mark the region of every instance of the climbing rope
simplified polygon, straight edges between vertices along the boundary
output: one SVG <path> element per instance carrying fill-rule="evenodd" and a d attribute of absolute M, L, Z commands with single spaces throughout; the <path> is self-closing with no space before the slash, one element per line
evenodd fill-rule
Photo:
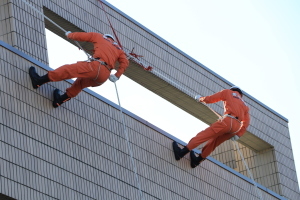
<path fill-rule="evenodd" d="M 25 0 L 22 0 L 23 2 L 35 11 L 41 15 L 49 21 L 54 25 L 58 27 L 60 29 L 65 33 L 68 31 L 65 30 L 49 18 L 46 16 L 41 12 L 34 7 Z M 90 57 L 92 56 L 88 54 L 81 46 L 78 41 L 73 40 L 75 43 L 79 48 L 80 49 L 87 55 L 88 59 L 92 58 Z"/>
<path fill-rule="evenodd" d="M 196 92 L 192 92 L 180 85 L 170 78 L 169 78 L 164 75 L 163 75 L 160 73 L 154 68 L 151 72 L 152 73 L 159 77 L 168 83 L 169 83 L 186 94 L 194 99 L 197 94 L 194 93 Z M 204 105 L 208 108 L 215 114 L 216 114 L 216 117 L 217 115 L 219 119 L 223 117 L 220 115 L 209 106 L 203 102 L 199 102 Z"/>
<path fill-rule="evenodd" d="M 151 71 L 152 69 L 152 67 L 150 66 L 146 66 L 145 63 L 140 60 L 139 57 L 143 57 L 134 53 L 133 54 L 133 50 L 130 52 L 124 49 L 120 41 L 112 24 L 104 7 L 104 3 L 100 0 L 97 0 L 100 2 L 103 12 L 104 12 L 108 22 L 118 43 L 121 48 L 125 53 L 128 59 L 132 60 L 133 61 L 142 67 L 147 71 Z"/>
<path fill-rule="evenodd" d="M 235 141 L 232 142 L 235 144 L 238 151 L 247 170 L 248 174 L 250 177 L 252 181 L 256 191 L 260 200 L 263 200 L 262 195 L 260 190 L 258 189 L 257 184 L 254 180 L 253 176 L 247 164 L 241 151 L 240 150 L 238 143 Z"/>
<path fill-rule="evenodd" d="M 134 160 L 132 150 L 130 143 L 129 138 L 125 124 L 124 115 L 123 110 L 122 112 L 122 107 L 120 102 L 119 95 L 116 82 L 114 82 L 116 92 L 118 101 L 119 107 L 121 118 L 122 123 L 125 137 L 127 142 L 127 146 L 129 151 L 130 156 L 132 165 L 134 170 L 135 177 L 138 185 L 138 189 L 140 194 L 141 199 L 145 199 L 143 197 L 142 189 L 141 191 L 141 185 L 138 177 L 137 170 Z"/>
<path fill-rule="evenodd" d="M 109 23 L 115 37 L 118 43 L 122 50 L 123 48 L 123 46 L 122 46 L 120 41 L 115 31 L 115 30 L 112 25 L 110 19 L 109 21 L 108 15 L 105 9 L 102 1 L 100 0 L 98 0 L 100 3 L 104 12 Z"/>

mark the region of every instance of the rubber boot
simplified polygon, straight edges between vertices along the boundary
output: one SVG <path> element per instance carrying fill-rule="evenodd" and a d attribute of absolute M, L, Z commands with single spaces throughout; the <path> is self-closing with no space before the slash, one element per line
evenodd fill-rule
<path fill-rule="evenodd" d="M 182 150 L 175 141 L 172 143 L 172 144 L 175 157 L 176 160 L 179 160 L 186 155 L 189 151 L 187 148 L 188 147 L 184 147 Z"/>
<path fill-rule="evenodd" d="M 191 167 L 193 168 L 197 167 L 200 163 L 204 161 L 206 158 L 202 158 L 201 154 L 200 153 L 198 157 L 197 157 L 194 152 L 195 151 L 191 151 L 190 154 L 191 163 Z"/>
<path fill-rule="evenodd" d="M 55 89 L 53 93 L 54 100 L 53 101 L 53 107 L 56 108 L 65 102 L 71 99 L 70 97 L 67 97 L 69 96 L 65 93 L 62 95 L 58 94 L 60 93 L 59 89 Z"/>
<path fill-rule="evenodd" d="M 36 89 L 41 86 L 41 85 L 50 81 L 49 77 L 48 79 L 48 74 L 47 74 L 43 76 L 39 76 L 36 71 L 35 67 L 31 66 L 29 69 L 29 76 L 30 76 L 33 88 Z"/>

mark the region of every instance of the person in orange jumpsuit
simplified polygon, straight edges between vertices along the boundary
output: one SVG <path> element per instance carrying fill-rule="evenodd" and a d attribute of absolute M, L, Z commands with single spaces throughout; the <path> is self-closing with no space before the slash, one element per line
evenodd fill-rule
<path fill-rule="evenodd" d="M 173 145 L 173 149 L 176 160 L 179 160 L 190 151 L 191 167 L 194 168 L 197 166 L 209 156 L 214 149 L 226 140 L 230 139 L 234 141 L 239 139 L 245 132 L 250 123 L 249 108 L 245 103 L 242 98 L 243 94 L 240 88 L 236 86 L 234 86 L 229 89 L 223 90 L 210 96 L 202 97 L 196 94 L 195 99 L 197 102 L 212 103 L 223 101 L 224 105 L 224 114 L 221 119 L 211 125 L 211 126 L 200 132 L 194 137 L 190 141 L 182 150 L 174 140 Z M 192 149 L 196 148 L 198 146 L 204 142 L 207 142 L 203 148 L 201 154 L 197 157 Z"/>
<path fill-rule="evenodd" d="M 124 51 L 121 48 L 115 41 L 114 37 L 108 34 L 103 34 L 92 32 L 87 33 L 83 32 L 76 32 L 72 33 L 68 31 L 65 35 L 70 39 L 80 41 L 85 41 L 93 43 L 94 47 L 94 53 L 92 58 L 87 61 L 81 61 L 74 64 L 70 64 L 64 65 L 54 70 L 49 72 L 43 76 L 38 75 L 34 67 L 29 67 L 29 73 L 33 87 L 35 89 L 48 82 L 55 82 L 73 78 L 77 78 L 75 82 L 69 87 L 63 95 L 59 95 L 59 90 L 55 89 L 53 93 L 54 98 L 53 105 L 55 108 L 59 106 L 63 103 L 78 95 L 85 87 L 94 87 L 102 85 L 108 78 L 111 82 L 116 82 L 124 72 L 128 66 L 129 62 Z M 112 69 L 114 69 L 117 61 L 120 63 L 117 71 L 115 74 L 110 75 Z"/>

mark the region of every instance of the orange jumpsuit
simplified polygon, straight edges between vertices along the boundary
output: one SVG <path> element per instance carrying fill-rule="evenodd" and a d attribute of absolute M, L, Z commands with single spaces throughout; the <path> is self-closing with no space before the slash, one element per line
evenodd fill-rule
<path fill-rule="evenodd" d="M 50 81 L 59 81 L 73 78 L 77 78 L 71 87 L 67 88 L 66 92 L 69 97 L 74 97 L 78 95 L 81 91 L 83 89 L 87 87 L 92 87 L 99 86 L 107 80 L 110 75 L 110 70 L 114 69 L 116 61 L 120 62 L 119 63 L 119 67 L 115 75 L 119 78 L 124 72 L 128 66 L 129 62 L 124 52 L 117 43 L 110 39 L 103 38 L 103 34 L 92 32 L 88 33 L 80 32 L 68 33 L 68 38 L 79 41 L 85 41 L 93 43 L 94 47 L 94 53 L 93 57 L 98 59 L 108 64 L 106 66 L 101 64 L 97 61 L 87 62 L 83 61 L 68 65 L 64 65 L 52 71 L 49 71 L 48 74 Z"/>
<path fill-rule="evenodd" d="M 215 148 L 225 141 L 236 135 L 240 137 L 244 134 L 250 122 L 249 109 L 242 99 L 240 94 L 236 91 L 226 89 L 221 91 L 210 96 L 202 97 L 200 99 L 201 102 L 210 103 L 214 103 L 219 101 L 223 101 L 224 105 L 224 115 L 223 117 L 206 129 L 200 132 L 194 137 L 190 140 L 186 147 L 190 150 L 194 149 L 202 143 L 207 141 L 207 144 L 203 148 L 201 154 L 202 158 L 206 158 Z M 234 119 L 225 115 L 229 114 L 234 117 L 238 117 L 238 119 Z"/>

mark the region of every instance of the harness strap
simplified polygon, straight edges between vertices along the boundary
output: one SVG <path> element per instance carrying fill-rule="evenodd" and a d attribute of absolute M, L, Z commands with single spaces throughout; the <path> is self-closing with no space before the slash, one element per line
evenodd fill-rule
<path fill-rule="evenodd" d="M 241 121 L 237 119 L 239 118 L 234 116 L 233 116 L 229 114 L 225 114 L 223 117 L 223 118 L 228 117 L 229 117 L 236 120 L 241 124 Z"/>
<path fill-rule="evenodd" d="M 110 68 L 106 62 L 101 60 L 99 59 L 101 58 L 95 58 L 91 57 L 93 58 L 89 58 L 89 60 L 87 60 L 87 62 L 96 61 L 100 63 L 100 64 L 105 66 L 110 72 L 113 68 Z"/>
<path fill-rule="evenodd" d="M 97 75 L 96 75 L 95 79 L 92 80 L 96 81 L 98 79 L 100 72 L 100 65 L 102 64 L 99 64 L 98 69 Z"/>
<path fill-rule="evenodd" d="M 102 65 L 106 67 L 110 72 L 112 69 L 108 67 L 107 63 L 104 61 L 100 60 L 100 58 L 95 58 L 91 57 L 86 61 L 84 62 L 88 62 L 90 64 L 91 61 L 95 61 L 99 62 L 98 71 L 96 77 L 92 80 L 96 81 L 98 79 L 100 72 L 100 66 Z M 101 83 L 96 82 L 99 84 Z"/>
<path fill-rule="evenodd" d="M 238 117 L 233 116 L 229 114 L 225 114 L 222 118 L 229 117 L 231 118 L 230 128 L 230 132 L 232 128 L 232 119 L 235 119 L 236 120 L 241 124 L 238 130 L 232 133 L 229 134 L 234 134 L 238 132 L 242 127 L 242 124 L 240 120 L 238 120 Z"/>

